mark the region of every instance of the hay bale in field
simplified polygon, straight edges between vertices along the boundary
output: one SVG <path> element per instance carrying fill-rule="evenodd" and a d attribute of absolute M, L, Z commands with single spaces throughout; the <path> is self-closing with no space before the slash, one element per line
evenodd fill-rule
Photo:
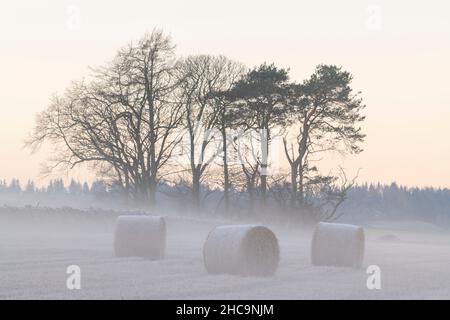
<path fill-rule="evenodd" d="M 317 265 L 326 265 L 352 267 L 358 268 L 362 266 L 362 264 L 364 253 L 365 240 L 364 231 L 362 227 L 347 224 L 325 223 L 321 222 L 316 227 L 313 235 L 311 252 L 312 264 Z"/>
<path fill-rule="evenodd" d="M 269 276 L 274 274 L 278 266 L 279 260 L 279 251 L 278 240 L 272 231 L 264 226 L 246 225 L 230 225 L 217 227 L 209 233 L 205 243 L 203 253 L 206 270 L 211 274 L 228 274 L 246 276 Z"/>
<path fill-rule="evenodd" d="M 166 225 L 163 217 L 155 216 L 133 216 L 120 216 L 117 218 L 114 237 L 114 245 L 115 255 L 119 257 L 124 257 L 137 256 L 152 259 L 161 259 L 164 257 L 166 244 Z"/>

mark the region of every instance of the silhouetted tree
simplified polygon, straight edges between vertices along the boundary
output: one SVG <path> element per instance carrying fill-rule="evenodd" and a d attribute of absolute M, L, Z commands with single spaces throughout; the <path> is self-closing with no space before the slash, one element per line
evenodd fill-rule
<path fill-rule="evenodd" d="M 34 194 L 36 191 L 35 185 L 34 182 L 35 181 L 29 180 L 25 188 L 25 193 L 30 194 Z"/>
<path fill-rule="evenodd" d="M 27 144 L 35 149 L 45 142 L 50 142 L 55 146 L 54 159 L 52 168 L 63 165 L 69 168 L 85 163 L 90 164 L 101 174 L 106 174 L 121 183 L 125 192 L 133 192 L 134 198 L 148 205 L 154 205 L 155 196 L 160 170 L 167 162 L 177 141 L 172 135 L 181 118 L 181 105 L 174 100 L 173 95 L 176 85 L 173 73 L 175 61 L 174 48 L 169 37 L 157 30 L 146 35 L 136 44 L 132 44 L 120 50 L 113 61 L 105 66 L 93 69 L 92 81 L 88 83 L 82 82 L 74 83 L 63 96 L 55 97 L 49 107 L 39 115 L 34 131 Z"/>
<path fill-rule="evenodd" d="M 241 80 L 237 82 L 232 91 L 233 97 L 238 107 L 235 117 L 240 120 L 239 125 L 244 129 L 259 132 L 261 136 L 260 143 L 260 156 L 257 160 L 258 166 L 260 170 L 260 189 L 263 202 L 266 201 L 268 166 L 269 146 L 272 138 L 271 133 L 273 128 L 282 126 L 288 109 L 286 105 L 286 91 L 289 79 L 288 74 L 288 70 L 279 68 L 272 64 L 263 64 L 249 71 Z"/>
<path fill-rule="evenodd" d="M 221 152 L 226 152 L 226 141 L 223 137 L 226 126 L 225 110 L 226 106 L 224 100 L 219 100 L 216 94 L 230 89 L 234 81 L 239 74 L 241 67 L 239 63 L 230 60 L 223 56 L 198 55 L 185 58 L 178 63 L 178 71 L 180 82 L 180 94 L 184 109 L 183 124 L 187 132 L 186 136 L 188 145 L 187 152 L 192 183 L 192 194 L 194 207 L 200 207 L 200 188 L 203 176 L 206 170 Z M 224 178 L 228 179 L 227 173 Z"/>
<path fill-rule="evenodd" d="M 69 185 L 68 190 L 71 195 L 80 195 L 82 192 L 82 187 L 80 183 L 72 179 Z"/>
<path fill-rule="evenodd" d="M 19 180 L 17 179 L 12 179 L 7 189 L 9 191 L 7 192 L 15 193 L 19 193 L 23 190 L 21 190 L 21 185 Z"/>
<path fill-rule="evenodd" d="M 302 211 L 308 206 L 305 193 L 308 189 L 315 188 L 315 184 L 330 184 L 336 179 L 331 176 L 320 176 L 316 167 L 312 163 L 317 155 L 325 152 L 336 151 L 343 153 L 358 153 L 362 151 L 360 145 L 364 140 L 365 135 L 361 131 L 360 123 L 366 118 L 360 113 L 365 106 L 358 94 L 354 95 L 351 87 L 352 75 L 337 66 L 319 65 L 312 76 L 301 84 L 291 85 L 289 90 L 290 110 L 287 120 L 298 131 L 293 143 L 285 137 L 284 141 L 285 153 L 291 168 L 291 207 L 298 205 Z"/>

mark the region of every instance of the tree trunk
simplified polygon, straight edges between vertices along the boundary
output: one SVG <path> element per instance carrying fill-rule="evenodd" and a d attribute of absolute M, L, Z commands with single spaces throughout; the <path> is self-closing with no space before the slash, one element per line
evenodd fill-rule
<path fill-rule="evenodd" d="M 200 207 L 200 175 L 197 171 L 197 170 L 193 172 L 192 179 L 192 189 L 193 205 L 194 209 L 199 209 Z"/>
<path fill-rule="evenodd" d="M 148 201 L 150 208 L 151 208 L 155 207 L 156 203 L 156 199 L 157 183 L 154 177 L 150 177 L 149 187 L 148 194 Z"/>
<path fill-rule="evenodd" d="M 252 213 L 254 212 L 255 202 L 255 188 L 254 184 L 250 183 L 249 183 L 247 187 L 249 195 L 250 206 L 250 210 L 248 210 Z"/>
<path fill-rule="evenodd" d="M 309 125 L 305 122 L 303 126 L 303 130 L 301 132 L 301 138 L 298 151 L 299 155 L 298 160 L 298 175 L 299 179 L 298 192 L 298 203 L 301 210 L 305 210 L 305 206 L 304 183 L 304 178 L 305 168 L 307 153 L 307 143 L 309 135 L 309 129 L 310 129 Z M 305 214 L 306 212 L 302 213 Z"/>
<path fill-rule="evenodd" d="M 222 135 L 223 147 L 223 163 L 224 183 L 224 196 L 225 212 L 228 213 L 229 211 L 229 190 L 230 186 L 229 179 L 229 175 L 227 153 L 227 143 L 226 130 L 224 126 L 222 126 L 221 131 Z"/>
<path fill-rule="evenodd" d="M 268 129 L 265 129 L 261 130 L 261 155 L 262 159 L 261 164 L 261 188 L 260 186 L 261 192 L 262 201 L 263 207 L 266 203 L 267 187 L 268 165 L 269 143 L 269 133 Z"/>
<path fill-rule="evenodd" d="M 291 199 L 290 203 L 291 209 L 294 209 L 296 205 L 297 201 L 297 180 L 298 170 L 298 166 L 297 162 L 293 162 L 291 165 Z"/>
<path fill-rule="evenodd" d="M 298 185 L 298 193 L 297 191 L 298 199 L 298 203 L 301 211 L 302 210 L 304 209 L 304 186 L 303 165 L 301 159 L 298 163 L 298 178 L 299 176 Z"/>
<path fill-rule="evenodd" d="M 130 179 L 128 173 L 126 173 L 125 178 L 125 196 L 126 206 L 128 207 L 130 203 L 131 192 L 130 183 Z"/>
<path fill-rule="evenodd" d="M 267 185 L 267 176 L 265 175 L 261 175 L 261 191 L 262 203 L 264 204 L 266 203 Z"/>

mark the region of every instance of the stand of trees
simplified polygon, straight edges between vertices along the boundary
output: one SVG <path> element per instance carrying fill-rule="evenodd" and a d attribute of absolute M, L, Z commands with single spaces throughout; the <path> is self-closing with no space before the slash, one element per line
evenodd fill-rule
<path fill-rule="evenodd" d="M 163 183 L 189 192 L 193 210 L 200 210 L 209 190 L 220 187 L 223 192 L 223 209 L 230 212 L 232 194 L 247 195 L 249 205 L 246 210 L 268 210 L 268 201 L 290 204 L 282 209 L 299 218 L 310 221 L 336 219 L 338 210 L 355 180 L 347 178 L 343 170 L 339 176 L 322 175 L 315 163 L 328 152 L 359 153 L 364 139 L 360 125 L 364 119 L 362 99 L 351 88 L 352 74 L 334 65 L 319 65 L 309 78 L 301 82 L 291 81 L 288 70 L 271 64 L 263 64 L 247 71 L 243 64 L 223 56 L 201 55 L 177 58 L 172 40 L 160 30 L 155 30 L 137 42 L 120 49 L 112 61 L 98 68 L 93 68 L 89 79 L 73 83 L 62 95 L 53 97 L 47 109 L 38 115 L 35 127 L 26 144 L 35 151 L 45 142 L 56 147 L 48 164 L 49 171 L 60 167 L 70 169 L 83 164 L 90 165 L 97 175 L 120 190 L 131 203 L 152 207 L 157 203 L 156 193 Z M 289 167 L 289 172 L 272 174 L 270 169 L 273 152 L 272 140 L 282 136 L 285 156 Z"/>

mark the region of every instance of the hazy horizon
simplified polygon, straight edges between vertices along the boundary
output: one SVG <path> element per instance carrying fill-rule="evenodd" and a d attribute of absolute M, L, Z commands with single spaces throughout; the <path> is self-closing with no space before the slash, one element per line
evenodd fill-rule
<path fill-rule="evenodd" d="M 338 161 L 352 173 L 361 168 L 359 182 L 396 182 L 403 185 L 450 187 L 450 146 L 448 142 L 447 121 L 450 117 L 450 99 L 447 76 L 450 71 L 450 4 L 445 1 L 432 1 L 422 4 L 409 1 L 349 1 L 333 4 L 322 2 L 279 1 L 275 4 L 264 1 L 230 1 L 212 6 L 206 1 L 170 1 L 155 3 L 144 1 L 130 1 L 125 5 L 103 1 L 92 2 L 84 1 L 17 1 L 3 4 L 0 19 L 2 44 L 1 74 L 0 141 L 3 150 L 0 159 L 0 179 L 20 178 L 23 182 L 29 179 L 38 180 L 40 164 L 47 157 L 44 150 L 33 156 L 28 149 L 23 149 L 23 141 L 33 128 L 35 115 L 46 108 L 52 94 L 64 91 L 71 81 L 81 79 L 89 74 L 88 66 L 97 66 L 109 61 L 118 49 L 156 27 L 161 28 L 172 36 L 179 56 L 201 53 L 223 54 L 240 61 L 251 67 L 266 61 L 281 67 L 289 67 L 292 80 L 301 81 L 309 76 L 317 64 L 326 63 L 339 65 L 354 75 L 353 89 L 360 91 L 367 107 L 363 130 L 367 135 L 363 153 L 357 156 L 349 156 Z M 93 179 L 85 171 L 74 174 L 75 179 L 86 180 Z M 330 163 L 336 165 L 337 155 Z M 76 19 L 78 11 L 80 19 L 78 26 Z"/>

